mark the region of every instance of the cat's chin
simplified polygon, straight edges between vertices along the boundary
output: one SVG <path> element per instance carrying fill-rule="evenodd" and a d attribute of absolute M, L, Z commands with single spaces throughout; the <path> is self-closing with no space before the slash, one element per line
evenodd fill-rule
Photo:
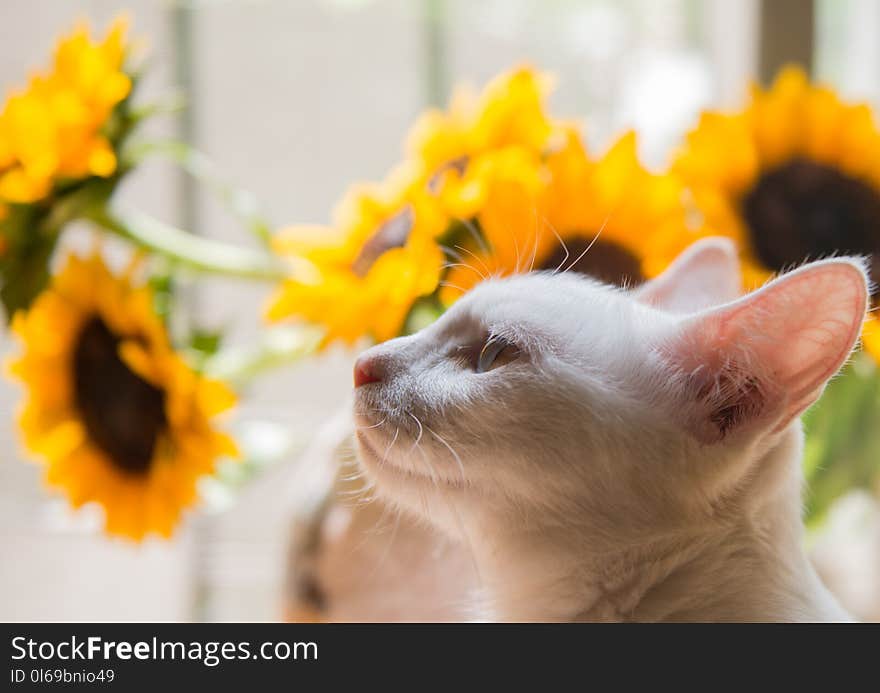
<path fill-rule="evenodd" d="M 405 469 L 389 459 L 387 455 L 380 455 L 365 431 L 357 431 L 356 437 L 359 453 L 358 457 L 368 476 L 374 479 L 380 491 L 387 492 L 390 496 L 411 495 L 414 491 L 427 492 L 434 492 L 463 489 L 463 485 L 459 482 L 439 476 L 431 477 L 413 470 Z"/>

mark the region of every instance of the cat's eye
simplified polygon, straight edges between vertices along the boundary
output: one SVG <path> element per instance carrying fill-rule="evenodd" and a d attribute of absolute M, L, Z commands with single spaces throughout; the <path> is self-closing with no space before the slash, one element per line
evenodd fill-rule
<path fill-rule="evenodd" d="M 519 356 L 519 350 L 513 343 L 506 339 L 496 335 L 492 335 L 487 339 L 478 356 L 475 369 L 477 373 L 484 373 L 494 368 L 514 360 Z"/>

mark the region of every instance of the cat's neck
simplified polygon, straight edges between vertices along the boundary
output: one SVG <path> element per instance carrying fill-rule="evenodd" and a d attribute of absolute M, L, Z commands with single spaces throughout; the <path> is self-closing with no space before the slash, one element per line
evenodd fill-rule
<path fill-rule="evenodd" d="M 583 544 L 583 538 L 570 528 L 542 529 L 525 533 L 503 532 L 484 542 L 473 543 L 493 617 L 504 620 L 661 621 L 821 621 L 850 619 L 818 579 L 802 548 L 802 524 L 800 518 L 800 430 L 793 426 L 759 463 L 748 493 L 755 494 L 755 489 L 770 489 L 759 502 L 739 515 L 680 534 L 663 538 L 596 559 Z"/>

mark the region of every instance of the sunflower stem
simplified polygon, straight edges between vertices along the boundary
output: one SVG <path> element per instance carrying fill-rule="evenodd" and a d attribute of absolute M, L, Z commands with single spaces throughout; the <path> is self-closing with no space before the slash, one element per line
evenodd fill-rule
<path fill-rule="evenodd" d="M 291 277 L 291 270 L 271 256 L 266 253 L 210 239 L 199 237 L 138 212 L 111 211 L 104 205 L 99 205 L 87 211 L 86 218 L 103 228 L 149 251 L 154 252 L 194 271 L 226 276 L 275 282 Z"/>
<path fill-rule="evenodd" d="M 165 156 L 182 168 L 191 177 L 203 184 L 217 196 L 229 210 L 261 244 L 268 246 L 271 242 L 272 232 L 269 224 L 259 211 L 255 197 L 248 191 L 235 187 L 224 180 L 213 163 L 208 157 L 184 142 L 173 140 L 152 140 L 129 144 L 124 155 L 126 163 L 131 166 L 136 165 L 148 156 L 153 155 Z"/>
<path fill-rule="evenodd" d="M 206 359 L 202 370 L 208 376 L 220 379 L 235 386 L 244 384 L 261 375 L 278 368 L 293 364 L 314 353 L 320 345 L 324 333 L 320 328 L 309 326 L 277 327 L 266 331 L 258 343 L 245 348 L 225 349 Z"/>

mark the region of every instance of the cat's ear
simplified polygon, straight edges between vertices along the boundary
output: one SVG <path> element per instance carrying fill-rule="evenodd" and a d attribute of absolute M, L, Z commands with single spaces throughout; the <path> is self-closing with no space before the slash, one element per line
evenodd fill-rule
<path fill-rule="evenodd" d="M 681 376 L 685 401 L 682 409 L 689 430 L 700 440 L 711 444 L 737 432 L 765 430 L 780 431 L 819 397 L 825 385 L 847 359 L 858 338 L 867 309 L 868 287 L 865 270 L 859 260 L 833 259 L 809 264 L 769 283 L 761 289 L 727 305 L 684 318 L 678 335 L 661 350 Z"/>
<path fill-rule="evenodd" d="M 663 273 L 634 291 L 634 296 L 637 300 L 670 312 L 681 313 L 691 312 L 733 301 L 741 295 L 741 273 L 735 246 L 731 240 L 720 237 L 710 237 L 697 241 L 684 250 Z"/>

